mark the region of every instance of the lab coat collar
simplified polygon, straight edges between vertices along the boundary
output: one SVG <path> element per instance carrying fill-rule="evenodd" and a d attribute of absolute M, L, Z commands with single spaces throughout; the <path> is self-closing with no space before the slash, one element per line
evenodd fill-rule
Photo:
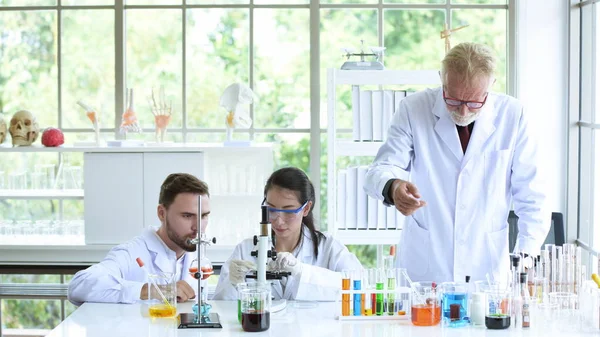
<path fill-rule="evenodd" d="M 164 242 L 160 238 L 156 232 L 158 228 L 151 227 L 146 229 L 143 233 L 144 240 L 149 251 L 152 257 L 154 266 L 163 272 L 175 273 L 176 263 L 175 265 L 177 259 L 174 251 L 168 248 Z"/>
<path fill-rule="evenodd" d="M 439 118 L 434 128 L 436 132 L 461 164 L 461 168 L 476 154 L 480 152 L 485 142 L 495 130 L 494 122 L 496 115 L 496 111 L 494 107 L 496 95 L 490 92 L 485 104 L 478 118 L 475 122 L 474 128 L 468 144 L 466 153 L 463 153 L 455 123 L 450 116 L 443 98 L 442 88 L 440 86 L 437 90 L 433 113 Z"/>

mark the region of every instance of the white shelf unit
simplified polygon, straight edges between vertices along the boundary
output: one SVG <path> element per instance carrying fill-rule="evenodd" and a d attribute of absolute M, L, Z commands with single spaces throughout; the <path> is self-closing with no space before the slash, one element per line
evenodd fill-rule
<path fill-rule="evenodd" d="M 113 246 L 140 234 L 144 226 L 159 226 L 156 214 L 160 185 L 169 173 L 188 172 L 207 182 L 211 196 L 211 216 L 206 234 L 217 237 L 217 244 L 208 248 L 209 259 L 217 263 L 223 262 L 228 258 L 236 244 L 257 233 L 260 216 L 260 205 L 263 199 L 263 189 L 265 181 L 274 169 L 272 143 L 254 143 L 248 146 L 225 146 L 221 143 L 182 143 L 159 146 L 155 145 L 135 147 L 88 147 L 66 146 L 47 148 L 38 145 L 14 148 L 5 144 L 0 146 L 0 157 L 4 153 L 83 153 L 84 190 L 64 190 L 58 189 L 38 190 L 30 189 L 16 190 L 0 189 L 0 200 L 16 199 L 25 200 L 83 200 L 85 241 L 53 245 L 39 244 L 21 234 L 19 238 L 0 245 L 0 264 L 26 263 L 74 264 L 99 262 Z"/>
<path fill-rule="evenodd" d="M 376 141 L 360 142 L 339 138 L 336 122 L 337 87 L 344 85 L 368 85 L 372 86 L 423 85 L 440 86 L 439 72 L 435 70 L 418 70 L 414 71 L 400 70 L 364 70 L 366 71 L 333 69 L 329 68 L 327 74 L 328 140 L 328 224 L 331 233 L 345 244 L 371 244 L 375 245 L 396 244 L 400 241 L 401 228 L 391 229 L 338 229 L 337 216 L 337 175 L 336 158 L 347 156 L 375 156 L 383 143 L 382 141 Z"/>

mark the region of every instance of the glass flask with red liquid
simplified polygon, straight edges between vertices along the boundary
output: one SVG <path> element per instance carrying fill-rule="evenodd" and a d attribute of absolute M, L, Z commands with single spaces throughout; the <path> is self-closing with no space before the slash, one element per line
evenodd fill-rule
<path fill-rule="evenodd" d="M 194 259 L 190 265 L 189 270 L 190 275 L 196 279 L 202 278 L 204 280 L 208 279 L 214 273 L 212 264 L 208 258 L 206 258 L 205 249 L 206 249 L 204 245 L 201 245 L 200 249 L 203 249 L 202 256 L 200 263 L 198 263 L 198 259 Z M 199 271 L 199 265 L 201 273 Z"/>

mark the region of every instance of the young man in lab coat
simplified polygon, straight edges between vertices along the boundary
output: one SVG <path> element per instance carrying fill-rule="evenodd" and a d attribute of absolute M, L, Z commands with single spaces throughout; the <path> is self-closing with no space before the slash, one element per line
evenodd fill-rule
<path fill-rule="evenodd" d="M 113 248 L 101 262 L 77 273 L 69 284 L 68 299 L 76 305 L 87 302 L 131 303 L 147 299 L 148 288 L 146 272 L 135 262 L 138 257 L 144 262 L 146 270 L 150 273 L 168 272 L 175 274 L 178 301 L 185 301 L 195 297 L 197 281 L 188 272 L 190 266 L 195 257 L 196 246 L 190 244 L 186 241 L 197 237 L 198 196 L 202 197 L 202 231 L 206 228 L 210 211 L 210 207 L 208 186 L 193 175 L 182 173 L 169 175 L 162 184 L 157 212 L 161 225 L 158 229 L 150 227 L 145 229 L 142 235 Z"/>
<path fill-rule="evenodd" d="M 549 229 L 551 215 L 542 209 L 546 198 L 542 184 L 537 144 L 531 132 L 529 116 L 519 101 L 512 97 L 491 92 L 496 64 L 493 52 L 486 46 L 473 43 L 461 43 L 450 50 L 442 62 L 441 77 L 443 87 L 419 92 L 403 99 L 393 117 L 386 142 L 381 147 L 367 174 L 365 189 L 369 195 L 397 208 L 406 218 L 397 259 L 399 266 L 405 268 L 413 280 L 444 281 L 463 281 L 468 274 L 472 280 L 486 280 L 486 273 L 495 280 L 505 281 L 509 266 L 509 254 L 507 217 L 512 204 L 519 219 L 519 230 L 515 251 L 537 255 Z"/>

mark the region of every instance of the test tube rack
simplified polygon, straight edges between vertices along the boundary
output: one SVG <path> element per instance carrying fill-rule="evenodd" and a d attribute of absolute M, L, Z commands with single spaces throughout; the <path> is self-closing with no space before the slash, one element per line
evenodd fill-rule
<path fill-rule="evenodd" d="M 336 315 L 338 320 L 343 321 L 368 320 L 410 320 L 410 288 L 406 287 L 399 287 L 396 289 L 387 290 L 389 289 L 379 290 L 373 289 L 351 290 L 339 290 L 340 294 L 337 301 L 338 310 Z M 355 295 L 360 295 L 361 314 L 356 316 L 354 313 L 354 308 L 356 301 Z M 349 311 L 344 314 L 344 295 L 348 296 Z M 389 310 L 390 296 L 393 296 L 394 303 L 393 310 Z M 365 310 L 367 299 L 370 303 L 371 311 L 369 312 Z M 377 302 L 381 303 L 382 309 L 377 310 Z M 378 300 L 377 295 L 382 295 Z"/>

